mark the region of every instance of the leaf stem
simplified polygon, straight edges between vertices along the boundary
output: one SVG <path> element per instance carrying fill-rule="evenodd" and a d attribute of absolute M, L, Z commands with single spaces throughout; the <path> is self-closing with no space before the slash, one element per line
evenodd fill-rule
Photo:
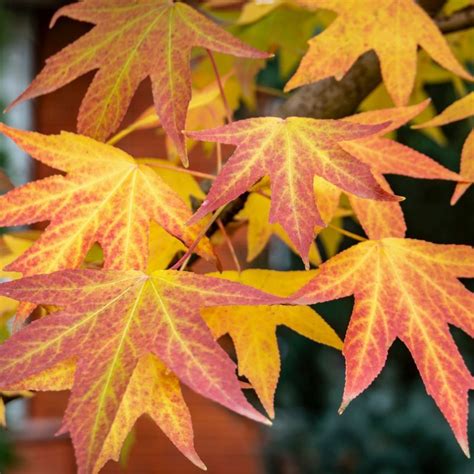
<path fill-rule="evenodd" d="M 134 127 L 128 127 L 124 129 L 123 129 L 111 137 L 106 143 L 107 144 L 112 146 L 116 144 L 116 143 L 120 141 L 134 131 Z"/>
<path fill-rule="evenodd" d="M 236 253 L 235 248 L 231 240 L 229 235 L 226 230 L 224 225 L 220 219 L 219 220 L 218 218 L 216 222 L 219 228 L 219 229 L 223 235 L 224 239 L 233 259 L 235 267 L 239 274 L 242 270 Z"/>
<path fill-rule="evenodd" d="M 327 228 L 328 227 L 338 232 L 343 235 L 358 241 L 363 242 L 369 240 L 364 237 L 360 236 L 359 235 L 346 230 L 342 228 L 332 224 L 328 224 Z"/>
<path fill-rule="evenodd" d="M 189 174 L 200 178 L 214 180 L 216 179 L 216 176 L 210 174 L 183 168 L 177 166 L 164 164 L 156 162 L 153 158 L 139 158 L 135 159 L 140 163 L 146 164 L 152 167 L 157 168 L 166 169 L 186 174 Z"/>
<path fill-rule="evenodd" d="M 219 73 L 212 51 L 206 49 L 210 59 L 211 64 L 213 68 L 216 78 L 217 83 L 220 91 L 220 93 L 226 113 L 228 123 L 232 123 L 232 112 L 229 105 L 227 100 Z"/>
<path fill-rule="evenodd" d="M 225 209 L 226 205 L 224 205 L 217 209 L 207 224 L 203 227 L 194 241 L 190 246 L 186 252 L 170 269 L 175 270 L 179 269 L 181 272 L 185 269 L 188 262 L 193 252 L 196 248 L 201 240 L 205 235 L 209 229 L 214 223 L 218 218 L 222 211 Z"/>
<path fill-rule="evenodd" d="M 222 144 L 219 142 L 217 142 L 216 152 L 217 158 L 217 174 L 219 174 L 221 172 L 222 168 Z"/>

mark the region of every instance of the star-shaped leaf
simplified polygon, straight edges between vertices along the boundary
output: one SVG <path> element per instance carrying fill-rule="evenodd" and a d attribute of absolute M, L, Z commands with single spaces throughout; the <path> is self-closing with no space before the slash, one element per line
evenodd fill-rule
<path fill-rule="evenodd" d="M 0 124 L 0 130 L 15 141 L 20 147 L 40 161 L 56 169 L 66 172 L 67 176 L 55 175 L 20 187 L 0 197 L 1 216 L 0 225 L 5 226 L 28 224 L 43 221 L 50 221 L 50 225 L 38 240 L 8 268 L 26 275 L 47 273 L 66 268 L 77 268 L 82 262 L 88 250 L 97 241 L 104 251 L 104 267 L 116 269 L 146 269 L 148 253 L 148 236 L 150 221 L 156 221 L 169 233 L 190 244 L 194 241 L 199 230 L 185 225 L 190 216 L 190 212 L 185 202 L 148 166 L 138 164 L 125 152 L 87 137 L 65 132 L 50 136 L 17 130 Z M 211 255 L 209 243 L 204 241 L 199 252 L 204 255 Z"/>
<path fill-rule="evenodd" d="M 446 41 L 435 24 L 425 11 L 413 0 L 319 0 L 298 0 L 297 3 L 310 9 L 321 8 L 332 10 L 338 14 L 337 19 L 322 33 L 309 41 L 310 46 L 297 71 L 286 85 L 286 90 L 333 76 L 340 78 L 344 76 L 360 55 L 374 49 L 380 61 L 382 74 L 387 89 L 395 104 L 401 106 L 407 103 L 413 88 L 416 74 L 417 49 L 420 45 L 431 57 L 445 68 L 466 79 L 473 80 L 472 76 L 464 70 L 452 53 Z"/>
<path fill-rule="evenodd" d="M 239 374 L 247 377 L 270 417 L 274 418 L 274 397 L 280 372 L 280 355 L 276 335 L 277 326 L 284 325 L 314 341 L 340 349 L 343 345 L 338 336 L 322 317 L 309 308 L 298 306 L 273 306 L 252 307 L 238 306 L 207 308 L 202 313 L 216 339 L 228 333 L 232 338 L 237 353 Z M 227 271 L 222 274 L 223 278 L 242 283 L 283 297 L 295 292 L 315 276 L 316 271 L 282 272 L 266 270 L 247 270 L 241 273 Z"/>
<path fill-rule="evenodd" d="M 81 472 L 89 472 L 94 469 L 103 450 L 103 445 L 114 422 L 133 373 L 140 358 L 153 353 L 183 382 L 197 392 L 241 414 L 265 423 L 265 418 L 252 408 L 241 392 L 234 365 L 227 355 L 214 340 L 199 312 L 205 306 L 277 304 L 281 299 L 235 282 L 190 273 L 167 270 L 155 272 L 149 276 L 139 271 L 87 270 L 66 270 L 48 275 L 35 276 L 0 285 L 0 294 L 19 300 L 37 304 L 50 304 L 63 309 L 33 322 L 16 333 L 0 346 L 0 387 L 8 388 L 68 360 L 76 359 L 74 382 L 64 420 L 63 431 L 70 431 Z M 140 391 L 147 385 L 147 380 L 140 380 Z"/>
<path fill-rule="evenodd" d="M 313 187 L 314 178 L 318 176 L 342 189 L 364 198 L 392 201 L 400 198 L 383 190 L 373 176 L 368 166 L 345 151 L 341 146 L 341 142 L 373 135 L 387 125 L 359 125 L 340 120 L 319 120 L 295 117 L 284 119 L 273 117 L 249 119 L 235 122 L 226 126 L 204 131 L 188 132 L 193 138 L 236 145 L 236 149 L 215 181 L 206 199 L 191 221 L 196 221 L 208 213 L 229 202 L 247 190 L 262 177 L 269 176 L 271 182 L 272 202 L 270 222 L 281 224 L 303 259 L 308 265 L 308 253 L 314 237 L 314 229 L 316 225 L 323 227 L 326 225 L 315 202 Z"/>
<path fill-rule="evenodd" d="M 157 357 L 151 354 L 146 354 L 139 359 L 134 369 L 101 450 L 96 462 L 92 469 L 92 473 L 97 473 L 110 460 L 119 461 L 124 442 L 135 423 L 143 414 L 148 414 L 167 436 L 174 445 L 192 462 L 200 468 L 205 469 L 204 465 L 195 450 L 193 429 L 190 413 L 182 395 L 178 379 Z M 34 391 L 58 391 L 69 390 L 73 387 L 76 365 L 72 359 L 58 364 L 47 370 L 24 380 L 14 385 L 16 390 L 26 387 Z"/>
<path fill-rule="evenodd" d="M 415 361 L 428 393 L 432 396 L 450 425 L 459 443 L 467 455 L 469 450 L 467 436 L 468 390 L 474 388 L 474 379 L 467 368 L 449 331 L 449 324 L 455 325 L 474 337 L 474 295 L 461 284 L 457 277 L 474 277 L 474 249 L 468 246 L 440 245 L 409 239 L 388 238 L 380 240 L 363 242 L 339 254 L 323 264 L 315 278 L 291 298 L 297 303 L 312 304 L 354 295 L 355 303 L 350 323 L 345 338 L 343 353 L 346 359 L 346 381 L 342 404 L 342 409 L 372 383 L 384 366 L 390 346 L 397 337 L 408 347 Z"/>
<path fill-rule="evenodd" d="M 96 25 L 93 29 L 78 40 L 47 60 L 45 67 L 26 90 L 13 104 L 51 92 L 92 70 L 98 70 L 81 105 L 78 120 L 78 132 L 103 141 L 117 129 L 139 84 L 147 77 L 151 78 L 155 107 L 164 128 L 175 144 L 183 161 L 187 162 L 184 140 L 181 132 L 185 127 L 186 113 L 191 94 L 190 54 L 193 46 L 242 57 L 263 58 L 267 55 L 244 44 L 188 5 L 164 0 L 153 0 L 133 2 L 121 0 L 85 0 L 62 8 L 53 17 L 52 26 L 60 16 L 65 16 Z"/>

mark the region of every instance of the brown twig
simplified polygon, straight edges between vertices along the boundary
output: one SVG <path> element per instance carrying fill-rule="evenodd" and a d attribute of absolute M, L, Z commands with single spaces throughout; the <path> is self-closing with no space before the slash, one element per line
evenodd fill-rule
<path fill-rule="evenodd" d="M 445 17 L 445 16 L 437 18 L 436 22 L 441 31 L 446 34 L 474 27 L 474 6 L 470 6 L 463 9 L 453 13 L 452 15 Z"/>

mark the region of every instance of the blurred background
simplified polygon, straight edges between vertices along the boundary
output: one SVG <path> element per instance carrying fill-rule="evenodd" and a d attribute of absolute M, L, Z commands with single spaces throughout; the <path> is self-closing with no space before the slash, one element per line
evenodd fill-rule
<path fill-rule="evenodd" d="M 442 416 L 426 393 L 407 348 L 397 341 L 390 351 L 387 366 L 369 389 L 351 404 L 342 416 L 338 415 L 344 380 L 344 360 L 338 351 L 314 343 L 284 328 L 279 328 L 278 335 L 282 359 L 282 371 L 276 398 L 276 418 L 272 428 L 260 427 L 185 390 L 195 427 L 196 447 L 211 473 L 300 474 L 400 474 L 469 474 L 474 471 L 474 464 L 463 456 Z M 88 25 L 62 18 L 52 31 L 48 27 L 50 18 L 61 2 L 52 0 L 12 0 L 0 2 L 0 106 L 1 110 L 24 90 L 48 57 L 90 29 Z M 76 471 L 72 447 L 67 436 L 55 437 L 67 399 L 67 393 L 43 393 L 27 399 L 16 399 L 7 403 L 8 430 L 0 430 L 0 472 L 17 474 L 72 473 Z M 441 243 L 474 244 L 474 192 L 469 190 L 454 208 L 449 205 L 454 183 L 389 176 L 394 192 L 407 198 L 402 204 L 410 237 Z M 295 23 L 287 36 L 298 30 L 298 41 L 294 41 L 294 63 L 277 51 L 276 57 L 258 72 L 255 102 L 241 100 L 236 103 L 236 116 L 243 117 L 270 109 L 281 97 L 282 88 L 303 52 L 306 40 L 320 28 L 317 19 L 309 21 L 288 7 L 280 7 L 263 20 L 267 45 L 255 32 L 255 24 L 241 25 L 234 32 L 257 47 L 267 48 L 282 33 L 281 22 Z M 145 418 L 139 421 L 124 450 L 122 464 L 108 463 L 103 473 L 198 473 L 198 469 L 185 460 L 151 421 Z M 88 74 L 56 92 L 19 106 L 0 118 L 12 126 L 49 133 L 75 129 L 77 110 L 92 76 Z M 450 169 L 458 172 L 461 147 L 473 123 L 466 120 L 427 133 L 404 127 L 398 133 L 398 140 L 428 155 Z M 433 112 L 440 111 L 473 87 L 440 70 L 425 58 L 421 58 L 415 103 L 427 96 L 432 98 Z M 36 165 L 11 144 L 0 137 L 0 166 L 16 185 L 48 175 L 52 171 Z M 164 137 L 147 129 L 129 136 L 119 145 L 135 156 L 166 156 Z M 251 266 L 284 270 L 303 268 L 300 260 L 275 237 L 267 249 Z M 317 310 L 343 338 L 354 301 L 349 298 L 317 306 Z M 473 30 L 451 36 L 450 42 L 469 68 L 474 71 Z M 147 81 L 141 86 L 128 111 L 125 124 L 139 116 L 152 102 L 149 85 Z M 474 353 L 472 341 L 462 332 L 452 328 L 452 333 L 470 369 L 474 373 Z M 232 235 L 240 260 L 245 261 L 245 228 L 241 227 Z M 381 108 L 390 105 L 384 102 L 384 92 L 380 88 L 361 107 Z M 205 162 L 203 170 L 212 171 L 212 166 L 203 157 L 206 151 L 197 146 L 192 155 L 192 163 Z M 364 233 L 355 221 L 346 217 L 343 227 L 358 234 Z M 470 439 L 474 438 L 474 417 L 471 402 Z M 343 238 L 341 248 L 353 245 L 354 241 Z M 223 12 L 220 19 L 231 20 L 233 14 Z M 232 353 L 231 342 L 224 342 Z M 9 185 L 1 181 L 4 192 Z M 464 283 L 474 290 L 471 282 Z"/>

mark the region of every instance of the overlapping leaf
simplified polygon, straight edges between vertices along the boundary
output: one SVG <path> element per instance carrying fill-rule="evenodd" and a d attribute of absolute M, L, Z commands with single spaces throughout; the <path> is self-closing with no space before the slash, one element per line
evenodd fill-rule
<path fill-rule="evenodd" d="M 156 110 L 166 131 L 175 144 L 183 161 L 187 162 L 184 140 L 181 131 L 185 128 L 186 110 L 191 97 L 190 53 L 193 47 L 197 46 L 220 52 L 243 57 L 264 58 L 268 55 L 247 46 L 186 4 L 157 0 L 130 2 L 126 0 L 86 0 L 62 8 L 53 16 L 52 25 L 61 15 L 96 25 L 92 30 L 78 40 L 47 60 L 46 65 L 30 86 L 14 103 L 39 96 L 57 89 L 90 71 L 98 69 L 80 108 L 78 123 L 78 132 L 103 141 L 117 129 L 139 84 L 147 77 L 151 79 Z"/>
<path fill-rule="evenodd" d="M 0 242 L 0 279 L 8 279 L 8 280 L 20 278 L 21 274 L 17 272 L 9 272 L 4 269 L 30 248 L 34 241 L 38 237 L 38 233 L 29 231 L 2 235 Z M 6 325 L 8 320 L 15 312 L 18 306 L 16 301 L 0 295 L 0 332 L 3 337 L 4 333 L 9 334 Z M 0 341 L 4 338 L 0 336 Z"/>
<path fill-rule="evenodd" d="M 247 261 L 249 262 L 255 259 L 264 249 L 267 245 L 272 235 L 276 235 L 296 253 L 298 253 L 288 236 L 280 224 L 270 223 L 269 221 L 271 201 L 269 197 L 258 193 L 250 193 L 243 208 L 235 217 L 237 221 L 244 221 L 248 223 L 247 234 Z M 321 257 L 314 241 L 310 247 L 308 257 L 309 262 L 316 267 L 321 261 Z"/>
<path fill-rule="evenodd" d="M 219 86 L 213 76 L 212 82 L 201 88 L 193 88 L 193 94 L 188 109 L 186 120 L 186 130 L 197 130 L 214 127 L 226 124 L 227 112 L 222 99 Z M 147 108 L 131 125 L 121 131 L 109 141 L 117 142 L 129 134 L 137 130 L 151 129 L 160 127 L 161 123 L 154 106 Z M 227 103 L 232 112 L 239 106 L 239 93 L 237 79 L 229 73 L 221 79 Z M 173 162 L 177 155 L 176 148 L 172 141 L 167 136 L 166 145 L 168 158 Z M 195 144 L 194 140 L 186 139 L 186 150 L 191 151 Z"/>
<path fill-rule="evenodd" d="M 201 308 L 208 306 L 273 304 L 282 299 L 237 283 L 201 275 L 167 270 L 154 272 L 151 276 L 135 271 L 66 270 L 48 275 L 35 276 L 0 285 L 0 294 L 35 304 L 50 304 L 65 308 L 30 324 L 15 334 L 0 346 L 0 386 L 7 389 L 16 386 L 27 379 L 72 359 L 76 362 L 73 386 L 62 429 L 71 433 L 81 473 L 93 471 L 99 460 L 116 456 L 118 440 L 110 440 L 110 452 L 104 454 L 103 445 L 107 440 L 139 359 L 153 353 L 183 382 L 199 393 L 241 414 L 260 421 L 266 421 L 246 400 L 241 391 L 233 363 L 214 340 L 199 312 Z M 140 380 L 140 390 L 132 398 L 134 403 L 141 404 L 140 394 L 148 381 Z M 123 419 L 118 421 L 116 439 L 122 439 Z M 141 396 L 145 399 L 146 389 Z"/>
<path fill-rule="evenodd" d="M 280 224 L 273 224 L 269 222 L 271 204 L 270 197 L 270 187 L 257 184 L 258 190 L 250 193 L 246 200 L 243 209 L 234 217 L 238 221 L 247 222 L 247 262 L 253 261 L 264 249 L 272 236 L 276 236 L 280 239 L 293 251 L 297 253 L 294 245 Z M 314 183 L 315 196 L 322 198 L 316 201 L 322 214 L 323 220 L 327 222 L 332 221 L 340 223 L 341 218 L 352 214 L 350 210 L 337 208 L 340 194 L 339 190 L 320 178 L 315 178 Z M 327 255 L 331 256 L 335 253 L 340 242 L 341 234 L 328 227 L 324 229 L 316 226 L 314 234 L 320 237 Z M 310 246 L 308 258 L 311 265 L 316 266 L 320 264 L 321 257 L 314 241 Z"/>
<path fill-rule="evenodd" d="M 15 141 L 18 145 L 37 159 L 54 168 L 66 172 L 66 176 L 56 175 L 20 187 L 0 197 L 1 216 L 0 225 L 20 225 L 49 220 L 50 224 L 37 242 L 8 268 L 26 275 L 45 273 L 67 268 L 76 268 L 81 264 L 89 248 L 97 241 L 104 251 L 104 267 L 118 269 L 146 269 L 148 253 L 148 231 L 151 220 L 156 221 L 169 233 L 189 244 L 195 240 L 198 229 L 184 225 L 190 216 L 190 210 L 177 194 L 150 167 L 139 165 L 125 152 L 83 136 L 63 132 L 59 135 L 47 136 L 35 133 L 21 131 L 0 125 L 0 130 Z M 209 243 L 204 241 L 199 250 L 204 255 L 210 255 Z"/>
<path fill-rule="evenodd" d="M 313 187 L 314 177 L 318 176 L 338 187 L 361 197 L 389 201 L 400 200 L 381 188 L 372 174 L 369 166 L 347 153 L 341 146 L 341 142 L 373 135 L 382 129 L 384 125 L 361 125 L 339 120 L 318 120 L 294 117 L 286 119 L 268 117 L 244 120 L 206 131 L 188 132 L 194 138 L 236 145 L 236 149 L 215 181 L 207 197 L 193 219 L 195 221 L 245 192 L 262 177 L 269 176 L 271 181 L 272 201 L 270 221 L 280 223 L 307 265 L 308 253 L 314 237 L 314 229 L 316 225 L 324 227 L 325 223 L 315 202 Z"/>
<path fill-rule="evenodd" d="M 138 418 L 144 414 L 148 414 L 181 452 L 198 467 L 205 469 L 205 466 L 194 449 L 192 423 L 189 411 L 182 395 L 179 382 L 175 375 L 169 371 L 157 357 L 151 354 L 146 354 L 139 359 L 129 381 L 95 464 L 90 470 L 94 473 L 99 472 L 109 459 L 118 461 L 127 436 Z M 16 388 L 28 387 L 35 391 L 48 391 L 69 390 L 73 387 L 76 364 L 70 360 L 61 363 L 46 371 L 15 384 Z"/>
<path fill-rule="evenodd" d="M 245 5 L 234 29 L 235 35 L 247 43 L 259 49 L 267 51 L 274 51 L 278 52 L 280 74 L 286 78 L 295 68 L 306 49 L 306 43 L 317 27 L 321 26 L 322 22 L 319 14 L 315 12 L 311 13 L 297 6 L 295 2 L 285 0 L 265 3 L 259 2 L 250 2 Z"/>
<path fill-rule="evenodd" d="M 341 349 L 342 343 L 332 328 L 314 311 L 306 307 L 274 305 L 253 307 L 237 306 L 206 308 L 203 312 L 203 316 L 217 339 L 227 333 L 233 338 L 238 360 L 239 375 L 247 377 L 270 417 L 274 418 L 274 398 L 280 371 L 280 357 L 276 335 L 277 326 L 284 325 L 314 341 Z M 223 278 L 245 284 L 283 297 L 292 294 L 315 276 L 316 271 L 302 272 L 279 272 L 267 270 L 247 270 L 241 273 L 227 271 L 222 274 Z"/>
<path fill-rule="evenodd" d="M 376 178 L 384 189 L 390 192 L 390 186 L 382 175 L 393 174 L 425 179 L 440 179 L 457 181 L 461 177 L 456 173 L 452 172 L 425 155 L 382 135 L 397 129 L 419 114 L 426 106 L 429 101 L 412 106 L 386 109 L 362 113 L 344 119 L 353 123 L 374 124 L 383 121 L 391 121 L 389 125 L 377 136 L 343 143 L 342 147 L 348 152 L 369 165 Z M 405 237 L 406 227 L 402 210 L 398 202 L 381 202 L 362 199 L 354 195 L 349 195 L 349 199 L 355 213 L 368 236 L 373 239 L 388 237 Z"/>
<path fill-rule="evenodd" d="M 429 121 L 414 128 L 420 128 L 436 126 L 441 126 L 453 122 L 467 118 L 474 115 L 474 92 L 471 93 L 453 103 L 440 114 Z M 462 182 L 458 183 L 456 187 L 451 200 L 451 204 L 455 204 L 467 190 L 474 180 L 474 131 L 471 131 L 464 144 L 461 157 L 461 165 L 460 173 Z"/>
<path fill-rule="evenodd" d="M 338 15 L 337 19 L 322 33 L 308 42 L 310 46 L 297 71 L 286 86 L 287 90 L 332 76 L 339 78 L 343 77 L 360 55 L 370 50 L 374 50 L 378 56 L 385 85 L 395 104 L 401 106 L 407 103 L 413 87 L 416 73 L 417 47 L 421 46 L 431 57 L 445 68 L 466 79 L 472 80 L 472 76 L 464 70 L 452 53 L 446 41 L 435 24 L 423 9 L 413 0 L 319 0 L 298 0 L 298 3 L 311 9 L 323 8 L 335 11 Z"/>
<path fill-rule="evenodd" d="M 474 92 L 471 92 L 464 97 L 458 100 L 449 106 L 441 113 L 432 119 L 413 128 L 440 126 L 466 118 L 474 115 Z"/>
<path fill-rule="evenodd" d="M 461 167 L 460 172 L 461 176 L 464 181 L 457 184 L 451 199 L 451 204 L 454 205 L 468 189 L 474 181 L 474 131 L 471 131 L 463 146 L 461 157 Z"/>
<path fill-rule="evenodd" d="M 440 84 L 451 83 L 460 97 L 466 94 L 466 86 L 462 79 L 438 65 L 433 61 L 425 51 L 421 50 L 418 56 L 418 67 L 414 87 L 408 104 L 413 105 L 426 101 L 429 97 L 426 90 L 426 86 L 432 84 Z M 457 57 L 465 64 L 469 62 L 472 56 L 472 45 L 474 41 L 474 29 L 470 29 L 452 33 L 445 36 L 450 47 Z M 362 103 L 359 108 L 363 111 L 368 111 L 392 107 L 392 101 L 389 96 L 384 85 L 380 84 Z M 433 118 L 437 113 L 436 109 L 431 102 L 426 107 L 420 114 L 413 118 L 413 124 L 421 124 Z M 437 127 L 427 127 L 422 129 L 424 133 L 441 145 L 446 145 L 446 139 L 442 131 Z"/>
<path fill-rule="evenodd" d="M 465 454 L 469 452 L 467 436 L 468 390 L 474 388 L 474 379 L 467 368 L 449 331 L 449 324 L 455 325 L 474 337 L 474 294 L 470 292 L 459 282 L 458 277 L 474 277 L 474 249 L 468 246 L 442 245 L 407 239 L 388 238 L 380 240 L 361 243 L 337 255 L 322 265 L 318 274 L 310 283 L 291 298 L 298 303 L 312 304 L 354 295 L 355 303 L 349 327 L 346 334 L 343 352 L 346 359 L 346 381 L 341 409 L 372 383 L 385 364 L 389 348 L 396 338 L 400 338 L 410 351 L 415 361 L 428 393 L 432 396 L 450 425 Z"/>

